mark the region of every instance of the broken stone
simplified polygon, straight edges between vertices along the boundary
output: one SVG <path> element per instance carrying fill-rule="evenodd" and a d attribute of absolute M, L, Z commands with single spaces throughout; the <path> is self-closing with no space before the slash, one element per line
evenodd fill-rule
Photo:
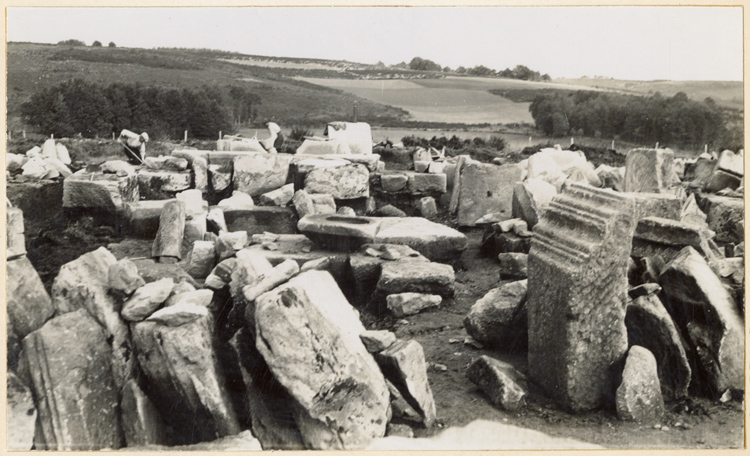
<path fill-rule="evenodd" d="M 301 219 L 297 225 L 297 229 L 311 239 L 318 245 L 323 248 L 336 251 L 351 251 L 355 250 L 365 243 L 372 243 L 380 225 L 380 219 L 365 217 L 346 217 L 335 215 L 322 214 L 318 215 L 309 215 Z"/>
<path fill-rule="evenodd" d="M 297 262 L 293 260 L 287 260 L 276 266 L 270 271 L 261 275 L 252 283 L 243 287 L 242 292 L 247 302 L 255 301 L 260 295 L 286 282 L 295 275 L 299 273 L 299 267 Z"/>
<path fill-rule="evenodd" d="M 707 215 L 707 222 L 710 229 L 716 233 L 715 241 L 723 243 L 738 243 L 744 241 L 744 202 L 742 198 L 737 198 L 714 195 L 703 195 L 704 202 L 699 202 Z"/>
<path fill-rule="evenodd" d="M 311 270 L 329 270 L 333 262 L 330 257 L 325 257 L 305 262 L 300 268 L 300 272 L 303 272 Z"/>
<path fill-rule="evenodd" d="M 345 206 L 341 206 L 336 212 L 337 214 L 345 216 L 355 216 L 357 215 L 355 211 L 351 207 Z"/>
<path fill-rule="evenodd" d="M 533 228 L 538 222 L 544 210 L 557 194 L 556 188 L 547 182 L 539 179 L 530 178 L 523 182 L 519 182 L 514 185 L 512 199 L 512 216 L 524 220 L 529 228 Z"/>
<path fill-rule="evenodd" d="M 171 306 L 163 309 L 152 315 L 148 320 L 132 325 L 133 339 L 139 364 L 155 393 L 151 397 L 165 422 L 173 427 L 177 435 L 186 440 L 184 443 L 194 443 L 239 433 L 241 429 L 224 386 L 224 378 L 212 346 L 213 319 L 205 307 L 201 307 L 203 315 L 190 322 L 175 326 L 161 324 L 154 321 L 158 313 L 176 312 L 189 306 Z"/>
<path fill-rule="evenodd" d="M 466 248 L 468 243 L 466 236 L 460 232 L 447 226 L 418 217 L 405 217 L 401 218 L 386 218 L 381 220 L 380 226 L 374 238 L 374 243 L 407 245 L 420 253 L 432 261 L 452 261 L 458 259 Z"/>
<path fill-rule="evenodd" d="M 627 334 L 624 322 L 627 293 L 627 269 L 631 248 L 630 241 L 634 227 L 634 203 L 632 197 L 614 191 L 598 189 L 582 184 L 573 183 L 566 186 L 565 192 L 555 198 L 534 230 L 528 261 L 529 376 L 565 407 L 577 411 L 594 409 L 600 405 L 614 386 L 614 379 L 610 368 L 621 359 L 627 349 Z"/>
<path fill-rule="evenodd" d="M 434 400 L 428 380 L 426 369 L 426 364 L 422 347 L 416 340 L 398 340 L 388 348 L 375 355 L 384 375 L 393 383 L 406 400 L 420 415 L 425 426 L 430 428 L 436 417 L 436 409 Z"/>
<path fill-rule="evenodd" d="M 705 228 L 659 217 L 646 217 L 639 221 L 633 236 L 633 244 L 632 255 L 637 258 L 650 257 L 657 255 L 667 262 L 675 258 L 684 247 L 690 246 L 701 252 L 706 257 L 713 260 L 716 256 L 709 244 L 710 234 Z"/>
<path fill-rule="evenodd" d="M 269 206 L 286 206 L 292 199 L 294 195 L 294 184 L 290 183 L 270 192 L 265 193 L 260 196 L 260 203 Z"/>
<path fill-rule="evenodd" d="M 397 192 L 405 189 L 407 185 L 409 179 L 407 175 L 401 174 L 384 174 L 380 176 L 381 187 L 383 191 L 390 192 Z"/>
<path fill-rule="evenodd" d="M 174 279 L 175 283 L 185 281 L 197 288 L 198 284 L 184 269 L 182 264 L 173 264 L 157 263 L 151 259 L 146 258 L 142 259 L 135 259 L 131 260 L 137 265 L 140 276 L 148 283 L 153 282 L 168 277 Z"/>
<path fill-rule="evenodd" d="M 374 215 L 381 217 L 406 217 L 406 213 L 400 209 L 390 204 L 382 206 L 375 211 Z"/>
<path fill-rule="evenodd" d="M 483 344 L 489 345 L 498 350 L 509 352 L 527 347 L 528 337 L 528 330 L 527 313 L 525 303 L 527 288 L 527 279 L 502 285 L 501 287 L 492 289 L 474 304 L 469 313 L 464 319 L 464 323 L 467 333 Z"/>
<path fill-rule="evenodd" d="M 161 156 L 155 157 L 151 156 L 145 158 L 144 163 L 145 167 L 149 169 L 156 170 L 179 171 L 183 171 L 187 169 L 188 161 L 184 158 L 169 156 Z"/>
<path fill-rule="evenodd" d="M 235 231 L 233 232 L 223 232 L 219 234 L 219 240 L 225 242 L 234 250 L 240 250 L 246 246 L 248 242 L 248 236 L 246 231 Z"/>
<path fill-rule="evenodd" d="M 103 246 L 94 251 L 89 252 L 62 266 L 52 285 L 51 296 L 57 315 L 73 312 L 79 309 L 86 309 L 106 330 L 107 339 L 111 341 L 112 348 L 110 352 L 112 357 L 111 364 L 116 385 L 120 388 L 133 375 L 134 363 L 131 355 L 132 349 L 127 325 L 120 315 L 120 304 L 110 292 L 108 274 L 110 266 L 116 263 L 115 257 Z"/>
<path fill-rule="evenodd" d="M 69 165 L 72 163 L 69 152 L 66 146 L 60 143 L 55 144 L 56 149 L 57 159 L 64 164 Z"/>
<path fill-rule="evenodd" d="M 391 294 L 386 297 L 387 308 L 391 313 L 397 317 L 402 317 L 416 314 L 425 309 L 439 306 L 442 301 L 442 297 L 438 295 L 406 292 L 408 293 Z"/>
<path fill-rule="evenodd" d="M 664 193 L 670 187 L 672 173 L 674 154 L 670 149 L 650 149 L 640 148 L 630 150 L 626 157 L 626 165 L 624 189 L 625 192 Z"/>
<path fill-rule="evenodd" d="M 632 193 L 635 203 L 635 216 L 637 221 L 650 216 L 657 216 L 665 219 L 680 220 L 680 216 L 682 208 L 682 199 L 672 194 L 656 193 Z"/>
<path fill-rule="evenodd" d="M 137 177 L 140 196 L 145 199 L 152 200 L 173 198 L 175 194 L 189 189 L 193 186 L 193 176 L 191 172 L 184 171 L 149 170 L 143 168 L 139 170 Z"/>
<path fill-rule="evenodd" d="M 137 289 L 145 285 L 143 278 L 139 275 L 137 265 L 128 259 L 122 259 L 111 265 L 108 270 L 108 284 L 110 289 L 120 293 L 124 296 L 129 296 Z"/>
<path fill-rule="evenodd" d="M 301 219 L 307 215 L 315 215 L 315 206 L 313 201 L 309 194 L 304 190 L 297 190 L 292 198 L 292 202 L 294 206 L 299 218 Z"/>
<path fill-rule="evenodd" d="M 125 206 L 123 218 L 127 221 L 127 225 L 129 233 L 141 238 L 154 238 L 158 230 L 160 217 L 163 210 L 164 206 L 175 199 L 170 200 L 144 201 L 129 203 Z"/>
<path fill-rule="evenodd" d="M 651 352 L 658 361 L 657 365 L 658 375 L 661 386 L 661 393 L 666 401 L 670 401 L 687 397 L 691 376 L 691 371 L 681 338 L 671 318 L 655 292 L 647 293 L 637 297 L 628 305 L 625 323 L 627 328 L 629 345 L 637 345 L 645 348 Z"/>
<path fill-rule="evenodd" d="M 213 207 L 208 211 L 206 219 L 207 225 L 207 229 L 215 233 L 221 234 L 222 231 L 228 231 L 225 219 L 223 210 L 219 207 Z M 245 236 L 247 235 L 245 232 Z"/>
<path fill-rule="evenodd" d="M 132 174 L 120 177 L 116 175 L 97 172 L 90 173 L 83 169 L 65 178 L 63 185 L 63 208 L 72 209 L 98 210 L 114 214 L 124 210 L 125 204 L 139 201 L 139 187 L 136 175 Z"/>
<path fill-rule="evenodd" d="M 625 167 L 617 168 L 602 164 L 594 170 L 602 183 L 602 188 L 610 188 L 619 191 L 624 191 L 624 177 Z"/>
<path fill-rule="evenodd" d="M 267 231 L 282 234 L 297 234 L 296 224 L 298 220 L 294 210 L 290 207 L 256 206 L 258 207 L 236 208 L 224 207 L 224 214 L 228 229 L 233 232 L 238 231 L 245 231 L 250 235 Z"/>
<path fill-rule="evenodd" d="M 386 330 L 368 330 L 358 335 L 369 353 L 377 353 L 386 349 L 396 342 L 396 337 L 393 332 Z"/>
<path fill-rule="evenodd" d="M 428 219 L 434 219 L 437 215 L 437 207 L 434 198 L 430 197 L 424 197 L 419 200 L 418 204 L 418 208 L 421 216 Z"/>
<path fill-rule="evenodd" d="M 695 195 L 691 193 L 689 197 L 685 201 L 681 209 L 680 220 L 682 223 L 700 226 L 707 226 L 706 219 L 707 221 L 707 215 L 699 208 L 695 198 Z"/>
<path fill-rule="evenodd" d="M 251 196 L 244 192 L 235 190 L 230 198 L 223 199 L 217 204 L 218 208 L 226 209 L 229 208 L 233 209 L 238 208 L 243 208 L 254 207 L 255 205 Z"/>
<path fill-rule="evenodd" d="M 715 391 L 721 392 L 727 389 L 742 389 L 744 380 L 744 329 L 743 320 L 731 295 L 711 269 L 705 259 L 691 247 L 685 247 L 676 258 L 669 263 L 658 279 L 668 298 L 668 305 L 677 312 L 682 324 L 687 323 L 689 336 L 697 347 L 698 356 L 712 386 Z M 699 324 L 690 317 L 695 312 L 700 312 L 706 319 Z M 692 323 L 695 331 L 689 331 Z"/>
<path fill-rule="evenodd" d="M 254 317 L 257 347 L 274 376 L 284 387 L 294 400 L 294 416 L 306 447 L 310 449 L 352 449 L 364 447 L 373 439 L 384 435 L 389 405 L 389 393 L 382 375 L 372 357 L 366 350 L 358 336 L 365 329 L 328 272 L 310 271 L 299 275 L 257 299 Z"/>
<path fill-rule="evenodd" d="M 169 257 L 178 259 L 182 259 L 181 250 L 185 228 L 186 212 L 185 203 L 177 200 L 165 204 L 160 216 L 159 227 L 157 234 L 152 247 L 152 257 L 156 257 L 160 262 L 162 257 Z"/>
<path fill-rule="evenodd" d="M 7 437 L 6 446 L 8 451 L 30 451 L 34 445 L 35 427 L 35 423 L 37 419 L 37 411 L 35 407 L 31 391 L 13 372 L 7 372 Z"/>
<path fill-rule="evenodd" d="M 188 308 L 192 308 L 192 306 L 201 307 L 209 307 L 215 292 L 205 289 L 197 290 L 193 289 L 191 290 L 175 293 L 164 302 L 164 307 L 179 306 L 188 306 Z"/>
<path fill-rule="evenodd" d="M 492 404 L 505 410 L 516 411 L 525 406 L 526 388 L 526 380 L 524 376 L 509 364 L 483 355 L 472 363 L 466 372 L 467 378 L 479 387 L 487 396 Z"/>
<path fill-rule="evenodd" d="M 321 194 L 311 194 L 310 196 L 313 202 L 315 209 L 315 214 L 332 214 L 336 212 L 336 205 L 333 195 L 327 194 L 319 193 Z"/>
<path fill-rule="evenodd" d="M 736 154 L 730 150 L 723 150 L 721 153 L 716 164 L 716 169 L 731 173 L 741 177 L 744 176 L 744 167 L 743 154 Z"/>
<path fill-rule="evenodd" d="M 216 250 L 214 242 L 204 241 L 194 241 L 189 263 L 186 270 L 189 275 L 196 279 L 205 279 L 215 266 L 216 260 Z"/>
<path fill-rule="evenodd" d="M 175 327 L 185 325 L 208 315 L 207 307 L 201 306 L 192 300 L 186 300 L 158 310 L 145 319 L 148 321 L 171 327 Z"/>
<path fill-rule="evenodd" d="M 186 218 L 184 230 L 183 241 L 189 245 L 197 241 L 203 241 L 207 231 L 207 211 L 192 217 L 187 216 Z"/>
<path fill-rule="evenodd" d="M 31 263 L 26 256 L 7 262 L 7 311 L 8 339 L 12 338 L 19 342 L 30 333 L 42 327 L 55 314 L 55 308 L 42 283 L 41 279 Z"/>
<path fill-rule="evenodd" d="M 703 188 L 705 191 L 713 193 L 719 192 L 726 189 L 734 190 L 742 185 L 742 178 L 733 174 L 717 168 L 706 182 Z"/>
<path fill-rule="evenodd" d="M 144 445 L 168 445 L 168 440 L 165 425 L 158 411 L 151 401 L 134 380 L 129 380 L 125 385 L 122 392 L 122 397 L 120 405 L 123 431 L 127 447 L 132 447 Z"/>
<path fill-rule="evenodd" d="M 410 193 L 415 194 L 420 194 L 432 192 L 443 193 L 447 192 L 447 176 L 444 174 L 431 174 L 416 172 L 418 173 L 409 173 L 408 176 L 407 188 Z"/>
<path fill-rule="evenodd" d="M 329 194 L 338 199 L 351 199 L 369 196 L 369 172 L 364 165 L 356 164 L 348 164 L 344 166 L 316 168 L 310 171 L 305 178 L 304 189 L 309 193 L 320 193 Z"/>
<path fill-rule="evenodd" d="M 117 415 L 118 393 L 112 373 L 111 360 L 112 356 L 103 328 L 83 309 L 56 317 L 48 322 L 41 328 L 29 334 L 23 341 L 24 353 L 32 381 L 32 386 L 37 400 L 40 440 L 35 440 L 36 450 L 46 449 L 55 451 L 114 449 L 119 448 L 122 438 Z"/>
<path fill-rule="evenodd" d="M 432 161 L 431 160 L 420 160 L 414 161 L 414 170 L 418 173 L 426 173 Z"/>
<path fill-rule="evenodd" d="M 191 189 L 180 192 L 175 195 L 176 200 L 181 201 L 185 203 L 186 219 L 192 219 L 204 214 L 206 210 L 205 202 L 200 191 L 196 189 Z"/>
<path fill-rule="evenodd" d="M 234 168 L 233 183 L 234 189 L 244 192 L 251 196 L 259 196 L 272 190 L 280 188 L 287 183 L 289 175 L 289 166 L 291 162 L 292 156 L 287 154 L 278 154 L 259 153 L 236 156 L 233 163 Z"/>
<path fill-rule="evenodd" d="M 123 318 L 129 321 L 140 321 L 146 318 L 154 312 L 169 296 L 174 286 L 174 281 L 170 278 L 165 278 L 160 280 L 147 284 L 137 289 L 131 298 L 124 303 L 121 314 Z"/>
<path fill-rule="evenodd" d="M 521 280 L 527 278 L 528 274 L 528 269 L 527 265 L 528 257 L 527 253 L 502 253 L 498 254 L 497 258 L 500 264 L 500 275 L 501 279 L 512 279 Z"/>
<path fill-rule="evenodd" d="M 648 423 L 657 421 L 664 415 L 664 402 L 657 373 L 657 364 L 653 354 L 645 348 L 635 345 L 629 349 L 622 375 L 622 382 L 616 391 L 616 406 L 618 417 L 622 420 L 631 420 Z"/>
<path fill-rule="evenodd" d="M 60 176 L 66 177 L 71 176 L 72 172 L 66 165 L 59 160 L 55 158 L 49 158 L 44 161 L 46 166 L 53 169 L 58 172 Z"/>
<path fill-rule="evenodd" d="M 22 168 L 25 163 L 27 159 L 25 156 L 20 154 L 6 153 L 6 171 L 13 173 L 15 173 Z"/>
<path fill-rule="evenodd" d="M 194 188 L 206 194 L 209 190 L 209 172 L 207 158 L 197 156 L 192 159 L 191 165 L 193 172 Z"/>
<path fill-rule="evenodd" d="M 232 171 L 233 171 L 231 162 L 225 165 L 217 164 L 208 164 L 208 174 L 212 188 L 213 188 L 214 192 L 222 192 L 232 185 Z"/>
<path fill-rule="evenodd" d="M 449 265 L 439 263 L 406 261 L 408 262 L 387 262 L 382 265 L 381 274 L 376 287 L 375 295 L 382 296 L 404 293 L 423 293 L 437 295 L 444 297 L 452 297 L 454 292 L 454 285 L 455 277 L 453 268 Z"/>
<path fill-rule="evenodd" d="M 510 216 L 512 212 L 513 191 L 514 183 L 521 180 L 521 169 L 517 164 L 512 164 L 499 166 L 481 163 L 470 159 L 465 161 L 460 171 L 460 192 L 458 198 L 458 226 L 474 226 L 477 220 L 489 212 L 499 212 Z"/>

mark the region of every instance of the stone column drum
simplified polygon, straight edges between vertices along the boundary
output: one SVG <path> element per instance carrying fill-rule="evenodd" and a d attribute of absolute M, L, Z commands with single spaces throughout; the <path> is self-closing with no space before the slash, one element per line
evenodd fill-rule
<path fill-rule="evenodd" d="M 613 369 L 627 351 L 628 343 L 625 323 L 627 288 L 627 265 L 634 225 L 634 201 L 630 196 L 581 184 L 571 184 L 564 193 L 554 199 L 534 231 L 528 262 L 529 371 L 531 378 L 563 406 L 573 411 L 591 410 L 601 405 L 613 386 Z"/>

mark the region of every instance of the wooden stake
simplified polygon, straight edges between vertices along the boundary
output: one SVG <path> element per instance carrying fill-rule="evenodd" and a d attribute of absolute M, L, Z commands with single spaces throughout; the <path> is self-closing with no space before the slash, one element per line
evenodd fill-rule
<path fill-rule="evenodd" d="M 184 133 L 184 142 L 187 142 L 188 132 L 188 130 L 185 130 Z"/>

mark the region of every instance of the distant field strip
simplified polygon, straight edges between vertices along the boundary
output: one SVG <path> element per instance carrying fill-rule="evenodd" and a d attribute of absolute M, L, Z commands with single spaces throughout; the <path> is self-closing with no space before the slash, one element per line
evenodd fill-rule
<path fill-rule="evenodd" d="M 283 61 L 279 60 L 265 59 L 244 58 L 242 59 L 217 59 L 217 60 L 231 63 L 254 66 L 273 68 L 296 69 L 305 69 L 310 70 L 314 69 L 331 70 L 336 68 L 334 66 L 311 62 L 307 63 Z"/>
<path fill-rule="evenodd" d="M 437 80 L 366 80 L 309 78 L 298 78 L 310 83 L 342 90 L 371 101 L 404 109 L 410 113 L 412 120 L 457 123 L 506 123 L 534 122 L 528 110 L 529 103 L 515 103 L 502 97 L 490 94 L 487 90 L 502 87 L 491 80 L 483 78 L 449 78 Z M 513 84 L 514 89 L 520 85 Z"/>

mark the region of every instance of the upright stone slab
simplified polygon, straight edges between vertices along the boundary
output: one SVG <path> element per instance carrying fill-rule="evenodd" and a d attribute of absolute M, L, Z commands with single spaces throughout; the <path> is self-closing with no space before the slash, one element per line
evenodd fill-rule
<path fill-rule="evenodd" d="M 233 185 L 235 190 L 239 190 L 253 196 L 258 196 L 281 187 L 287 183 L 292 156 L 288 154 L 279 154 L 257 153 L 238 156 L 234 158 L 234 170 Z"/>
<path fill-rule="evenodd" d="M 19 257 L 26 254 L 24 228 L 23 213 L 20 208 L 7 207 L 6 211 L 6 228 L 7 242 L 6 259 L 9 260 Z"/>
<path fill-rule="evenodd" d="M 577 411 L 594 409 L 600 405 L 613 386 L 611 367 L 621 359 L 627 349 L 627 334 L 624 321 L 627 295 L 627 265 L 631 248 L 630 241 L 634 227 L 634 201 L 628 195 L 571 183 L 564 192 L 553 200 L 539 224 L 535 228 L 528 263 L 529 376 L 565 407 Z"/>
<path fill-rule="evenodd" d="M 84 169 L 65 178 L 63 186 L 63 208 L 70 209 L 96 210 L 114 214 L 122 211 L 127 203 L 138 201 L 140 196 L 137 176 L 132 174 L 121 177 L 115 174 L 106 174 L 99 172 L 88 172 Z"/>
<path fill-rule="evenodd" d="M 106 340 L 106 335 L 101 326 L 82 309 L 55 318 L 24 339 L 24 351 L 39 409 L 40 436 L 44 440 L 36 442 L 36 449 L 62 450 L 95 450 L 107 448 L 117 449 L 122 438 L 116 411 L 118 396 L 110 365 L 111 352 Z"/>
<path fill-rule="evenodd" d="M 7 450 L 14 451 L 27 451 L 31 450 L 34 443 L 35 427 L 35 423 L 37 419 L 37 411 L 35 407 L 31 391 L 13 372 L 7 372 Z"/>
<path fill-rule="evenodd" d="M 190 189 L 193 184 L 193 174 L 189 171 L 177 171 L 140 169 L 138 173 L 138 186 L 141 196 L 149 200 L 168 199 L 174 197 L 176 193 Z"/>
<path fill-rule="evenodd" d="M 460 187 L 458 199 L 458 226 L 475 226 L 476 220 L 489 213 L 496 212 L 505 214 L 511 219 L 514 184 L 522 179 L 522 168 L 516 164 L 502 165 L 485 164 L 472 160 L 467 160 L 460 172 Z"/>
<path fill-rule="evenodd" d="M 39 276 L 30 261 L 25 256 L 7 262 L 7 316 L 8 338 L 16 338 L 19 342 L 31 332 L 38 329 L 55 314 L 55 310 Z"/>
<path fill-rule="evenodd" d="M 625 192 L 663 193 L 670 187 L 673 168 L 674 153 L 669 149 L 650 149 L 640 148 L 630 150 L 626 157 L 626 164 L 624 188 Z"/>
<path fill-rule="evenodd" d="M 182 258 L 181 249 L 184 236 L 186 213 L 185 203 L 181 201 L 175 200 L 165 204 L 160 216 L 159 227 L 152 248 L 152 256 L 161 260 L 162 257 L 167 257 L 178 260 Z"/>

